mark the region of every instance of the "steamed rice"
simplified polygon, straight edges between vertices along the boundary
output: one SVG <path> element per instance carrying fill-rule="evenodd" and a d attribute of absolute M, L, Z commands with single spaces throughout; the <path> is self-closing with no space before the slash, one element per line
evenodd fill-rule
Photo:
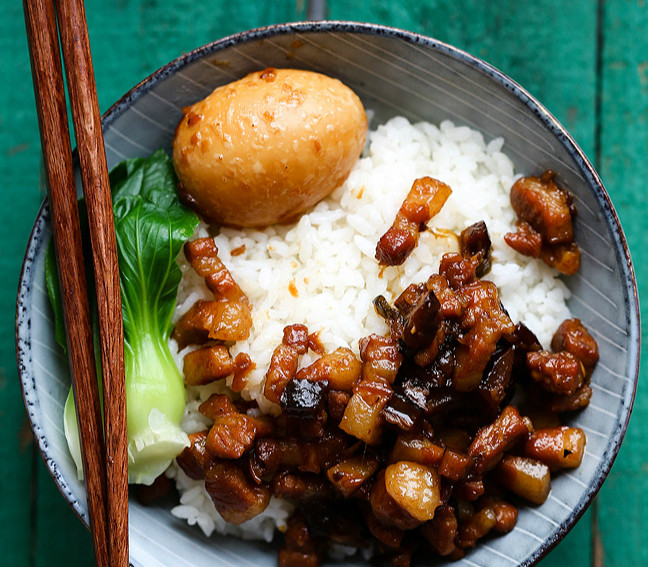
<path fill-rule="evenodd" d="M 253 324 L 249 340 L 237 342 L 230 350 L 233 357 L 244 351 L 257 363 L 241 396 L 256 401 L 264 412 L 277 409 L 263 398 L 263 382 L 274 348 L 281 342 L 285 325 L 303 322 L 311 332 L 319 332 L 320 340 L 328 352 L 345 346 L 358 353 L 358 339 L 373 333 L 386 334 L 389 328 L 373 309 L 372 300 L 382 294 L 391 304 L 410 283 L 424 282 L 437 271 L 442 254 L 458 250 L 457 236 L 465 227 L 484 219 L 492 241 L 492 268 L 485 278 L 494 282 L 513 322 L 523 321 L 546 346 L 560 323 L 571 316 L 565 302 L 570 293 L 554 271 L 542 262 L 516 253 L 503 242 L 504 233 L 513 231 L 516 218 L 509 201 L 510 189 L 516 178 L 512 161 L 502 151 L 504 142 L 500 137 L 487 143 L 478 131 L 446 121 L 437 126 L 427 123 L 412 124 L 400 116 L 369 132 L 367 147 L 345 184 L 293 224 L 258 230 L 221 229 L 214 237 L 220 257 L 253 305 Z M 375 245 L 392 223 L 415 178 L 424 176 L 437 178 L 452 187 L 452 195 L 421 236 L 418 246 L 402 266 L 382 268 L 375 259 Z M 270 540 L 276 527 L 284 529 L 292 506 L 274 498 L 264 513 L 239 526 L 230 525 L 218 515 L 202 482 L 189 479 L 176 465 L 167 473 L 176 480 L 182 502 L 172 511 L 175 515 L 197 525 L 208 535 L 215 531 L 244 537 Z M 187 404 L 183 426 L 188 433 L 207 428 L 211 424 L 198 411 L 199 404 L 215 392 L 225 390 L 221 382 L 201 388 L 187 388 Z M 197 299 L 212 297 L 201 278 L 182 260 L 183 274 L 175 317 L 179 318 Z M 307 366 L 315 357 L 309 352 L 301 358 L 300 366 Z M 197 237 L 209 235 L 205 225 L 199 227 Z M 184 352 L 176 355 L 180 369 Z"/>

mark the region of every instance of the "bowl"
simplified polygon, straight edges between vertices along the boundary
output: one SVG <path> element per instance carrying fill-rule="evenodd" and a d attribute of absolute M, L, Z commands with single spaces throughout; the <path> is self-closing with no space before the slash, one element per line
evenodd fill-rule
<path fill-rule="evenodd" d="M 567 421 L 585 431 L 588 439 L 584 460 L 576 471 L 560 474 L 553 480 L 550 498 L 540 507 L 521 507 L 517 527 L 506 536 L 488 539 L 457 564 L 469 566 L 532 565 L 548 552 L 577 521 L 600 488 L 618 452 L 630 416 L 638 375 L 640 330 L 636 286 L 629 251 L 614 208 L 595 170 L 569 134 L 547 110 L 520 86 L 488 64 L 449 45 L 413 33 L 374 25 L 339 22 L 318 22 L 274 26 L 227 37 L 181 56 L 134 87 L 105 114 L 103 121 L 107 160 L 110 168 L 125 158 L 148 155 L 160 146 L 170 152 L 172 137 L 183 107 L 208 95 L 215 87 L 269 66 L 313 69 L 341 79 L 360 96 L 377 124 L 394 115 L 435 122 L 447 119 L 479 129 L 487 139 L 504 136 L 507 150 L 519 172 L 559 171 L 564 184 L 574 195 L 579 212 L 575 236 L 584 257 L 579 274 L 565 280 L 571 292 L 569 308 L 595 334 L 602 355 L 592 378 L 593 395 L 590 406 Z M 20 279 L 16 323 L 18 364 L 26 408 L 39 448 L 60 490 L 82 520 L 88 523 L 83 484 L 79 482 L 66 446 L 61 416 L 70 381 L 65 358 L 55 346 L 51 313 L 44 284 L 44 258 L 50 234 L 48 205 L 43 203 L 30 238 Z M 275 566 L 277 550 L 268 545 L 215 536 L 209 539 L 169 514 L 169 502 L 146 507 L 130 501 L 130 553 L 133 566 Z"/>

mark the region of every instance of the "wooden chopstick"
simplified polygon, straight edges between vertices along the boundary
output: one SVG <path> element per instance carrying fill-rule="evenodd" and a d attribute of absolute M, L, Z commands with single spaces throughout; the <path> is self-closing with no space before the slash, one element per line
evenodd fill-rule
<path fill-rule="evenodd" d="M 116 243 L 105 154 L 83 3 L 77 0 L 57 0 L 59 26 L 63 48 L 90 227 L 99 314 L 104 401 L 104 426 L 102 426 L 75 186 L 69 130 L 53 0 L 24 0 L 24 9 L 51 211 L 53 232 L 65 314 L 67 344 L 80 432 L 90 524 L 98 566 L 124 567 L 128 565 L 128 524 L 127 449 L 122 316 Z"/>
<path fill-rule="evenodd" d="M 96 88 L 83 0 L 56 0 L 58 23 L 80 162 L 83 188 L 87 206 L 93 254 L 101 343 L 101 356 L 103 387 L 106 465 L 108 536 L 111 566 L 128 566 L 128 500 L 126 400 L 124 372 L 123 320 L 117 248 L 113 217 L 111 195 Z"/>

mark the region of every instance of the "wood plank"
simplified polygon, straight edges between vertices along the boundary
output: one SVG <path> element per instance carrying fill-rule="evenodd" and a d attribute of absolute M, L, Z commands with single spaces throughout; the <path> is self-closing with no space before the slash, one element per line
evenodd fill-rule
<path fill-rule="evenodd" d="M 500 68 L 538 97 L 573 134 L 589 156 L 596 154 L 596 4 L 585 0 L 559 4 L 546 0 L 536 2 L 532 11 L 527 3 L 508 0 L 496 3 L 444 0 L 415 3 L 398 3 L 385 0 L 361 0 L 350 5 L 342 0 L 329 0 L 328 17 L 379 22 L 431 35 L 469 51 Z M 88 1 L 87 7 L 101 106 L 103 111 L 134 84 L 178 54 L 226 34 L 261 25 L 304 18 L 305 2 L 198 3 L 187 0 L 148 2 L 144 0 Z M 0 497 L 1 546 L 4 561 L 14 566 L 90 564 L 89 537 L 66 505 L 31 446 L 24 447 L 25 420 L 16 377 L 11 316 L 0 320 Z M 648 26 L 645 4 L 611 0 L 604 3 L 603 86 L 599 169 L 624 224 L 635 259 L 641 295 L 646 294 L 646 266 L 639 263 L 639 253 L 648 242 L 637 211 L 645 211 L 648 197 L 640 180 L 645 178 L 648 149 L 648 39 L 644 33 Z M 5 3 L 0 9 L 0 43 L 5 58 L 4 79 L 13 88 L 0 90 L 0 120 L 11 127 L 0 129 L 0 174 L 8 190 L 0 191 L 0 210 L 12 210 L 12 215 L 3 215 L 0 230 L 3 252 L 0 256 L 0 290 L 0 311 L 12 314 L 17 275 L 31 224 L 39 204 L 39 145 L 20 3 Z M 609 478 L 599 496 L 598 522 L 606 565 L 648 565 L 648 551 L 641 539 L 647 524 L 645 425 L 636 418 L 648 412 L 648 397 L 641 387 L 627 439 Z M 589 512 L 542 564 L 580 567 L 591 564 L 590 516 Z M 35 488 L 35 537 L 30 561 L 30 503 L 32 469 Z M 82 542 L 78 555 L 66 549 L 65 542 Z"/>
<path fill-rule="evenodd" d="M 21 2 L 4 2 L 0 8 L 0 49 L 3 54 L 2 73 L 4 83 L 12 88 L 0 88 L 0 175 L 3 185 L 0 191 L 0 240 L 2 247 L 0 254 L 0 326 L 0 523 L 0 547 L 3 564 L 25 566 L 29 564 L 32 499 L 32 472 L 35 459 L 33 442 L 20 392 L 15 359 L 14 316 L 18 276 L 27 241 L 40 199 L 38 185 L 40 152 L 32 86 L 31 82 Z"/>
<path fill-rule="evenodd" d="M 34 488 L 36 499 L 35 513 L 32 526 L 32 562 L 29 567 L 49 567 L 69 565 L 94 565 L 94 556 L 91 536 L 89 532 L 67 504 L 58 490 L 45 464 L 39 456 L 36 464 Z"/>
<path fill-rule="evenodd" d="M 645 322 L 648 311 L 645 298 L 648 291 L 648 267 L 644 259 L 648 238 L 645 222 L 648 201 L 645 180 L 648 175 L 648 38 L 648 7 L 645 2 L 612 0 L 603 3 L 603 42 L 602 46 L 600 172 L 622 223 L 634 261 L 640 296 L 644 299 L 641 312 Z M 648 524 L 648 454 L 646 442 L 648 427 L 644 417 L 648 414 L 648 391 L 646 387 L 646 354 L 648 350 L 648 340 L 644 334 L 642 342 L 642 368 L 633 414 L 623 446 L 599 497 L 598 532 L 602 546 L 605 567 L 648 565 L 648 549 L 645 543 L 645 535 Z"/>

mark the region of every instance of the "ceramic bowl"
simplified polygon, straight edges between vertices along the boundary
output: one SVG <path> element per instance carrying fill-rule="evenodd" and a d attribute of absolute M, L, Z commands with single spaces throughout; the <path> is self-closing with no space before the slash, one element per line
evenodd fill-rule
<path fill-rule="evenodd" d="M 576 235 L 584 259 L 578 275 L 565 280 L 571 291 L 569 307 L 595 335 L 600 347 L 600 361 L 592 379 L 593 394 L 590 406 L 568 420 L 585 431 L 588 441 L 582 465 L 574 471 L 556 476 L 550 497 L 541 507 L 521 507 L 517 527 L 506 536 L 489 539 L 453 566 L 459 567 L 532 565 L 551 549 L 581 516 L 603 482 L 618 451 L 632 406 L 638 372 L 639 316 L 635 282 L 629 252 L 616 213 L 595 170 L 564 128 L 525 90 L 490 65 L 448 45 L 420 35 L 374 25 L 330 22 L 282 25 L 251 31 L 222 39 L 179 57 L 139 84 L 111 108 L 103 119 L 107 159 L 111 168 L 124 158 L 147 155 L 161 147 L 169 150 L 182 107 L 203 98 L 216 87 L 267 66 L 305 68 L 335 76 L 351 87 L 374 113 L 374 125 L 394 115 L 435 122 L 447 119 L 479 129 L 489 139 L 501 136 L 518 172 L 537 173 L 549 168 L 560 172 L 562 183 L 574 194 L 579 212 Z M 69 384 L 67 363 L 54 343 L 52 317 L 44 285 L 44 256 L 50 235 L 48 206 L 44 203 L 31 234 L 20 282 L 17 312 L 17 352 L 25 403 L 39 447 L 57 484 L 78 515 L 87 522 L 85 494 L 66 448 L 61 415 Z M 132 564 L 137 567 L 276 566 L 276 550 L 268 545 L 218 537 L 208 539 L 170 514 L 168 502 L 144 508 L 132 500 L 130 508 L 130 547 Z"/>

